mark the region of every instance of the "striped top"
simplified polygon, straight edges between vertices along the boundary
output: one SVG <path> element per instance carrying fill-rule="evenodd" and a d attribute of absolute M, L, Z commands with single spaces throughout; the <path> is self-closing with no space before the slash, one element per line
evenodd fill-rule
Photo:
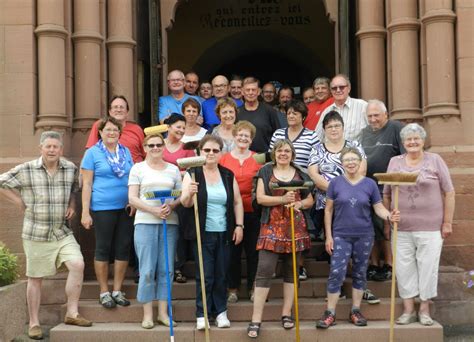
<path fill-rule="evenodd" d="M 327 113 L 334 110 L 340 113 L 344 121 L 344 138 L 351 141 L 359 140 L 359 136 L 363 128 L 364 128 L 368 125 L 368 121 L 366 115 L 367 102 L 361 99 L 358 99 L 349 97 L 341 108 L 334 103 L 326 108 L 322 114 L 316 127 L 315 131 L 320 140 L 324 141 L 323 119 Z"/>
<path fill-rule="evenodd" d="M 296 138 L 292 142 L 296 153 L 296 157 L 294 163 L 302 168 L 306 173 L 307 169 L 310 155 L 313 148 L 319 141 L 319 140 L 315 132 L 306 128 L 303 128 Z M 288 139 L 288 128 L 282 128 L 276 130 L 272 136 L 270 144 L 269 151 L 271 151 L 276 141 L 284 139 Z"/>

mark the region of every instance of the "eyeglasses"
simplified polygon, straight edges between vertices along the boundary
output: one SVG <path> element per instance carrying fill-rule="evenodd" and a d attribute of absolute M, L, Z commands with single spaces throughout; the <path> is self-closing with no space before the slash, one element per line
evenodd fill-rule
<path fill-rule="evenodd" d="M 217 85 L 212 85 L 212 87 L 217 89 L 218 88 L 223 88 L 228 86 L 228 84 L 217 84 L 219 85 L 215 84 Z"/>
<path fill-rule="evenodd" d="M 173 83 L 173 82 L 177 83 L 178 82 L 184 82 L 184 79 L 168 79 L 168 82 Z"/>
<path fill-rule="evenodd" d="M 346 158 L 341 160 L 343 161 L 341 162 L 346 163 L 358 162 L 361 160 L 358 158 Z"/>
<path fill-rule="evenodd" d="M 156 147 L 157 148 L 161 148 L 165 145 L 162 143 L 158 144 L 147 144 L 146 146 L 150 148 L 151 148 L 151 149 Z"/>
<path fill-rule="evenodd" d="M 211 151 L 215 154 L 222 152 L 219 150 L 221 149 L 219 149 L 203 148 L 202 151 L 206 153 L 210 153 Z"/>
<path fill-rule="evenodd" d="M 118 129 L 114 129 L 106 128 L 108 129 L 103 129 L 103 132 L 108 133 L 118 133 L 121 131 Z"/>
<path fill-rule="evenodd" d="M 332 124 L 334 125 L 329 125 L 324 128 L 329 130 L 332 129 L 338 129 L 342 128 L 343 125 L 341 124 Z"/>
<path fill-rule="evenodd" d="M 114 110 L 123 110 L 127 108 L 124 106 L 114 105 L 116 106 L 112 106 L 111 109 Z"/>
<path fill-rule="evenodd" d="M 347 89 L 348 85 L 341 85 L 337 86 L 332 86 L 330 89 L 333 91 L 343 91 L 346 87 Z"/>

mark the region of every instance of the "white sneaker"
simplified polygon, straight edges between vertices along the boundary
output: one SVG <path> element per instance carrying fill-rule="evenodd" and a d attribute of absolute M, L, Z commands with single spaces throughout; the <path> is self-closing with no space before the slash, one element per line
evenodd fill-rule
<path fill-rule="evenodd" d="M 225 311 L 221 313 L 216 317 L 216 326 L 219 328 L 229 328 L 230 326 L 230 322 L 228 318 L 227 317 L 227 311 Z"/>
<path fill-rule="evenodd" d="M 205 318 L 203 317 L 198 317 L 196 323 L 196 329 L 199 330 L 205 330 Z M 209 327 L 209 322 L 208 325 Z"/>

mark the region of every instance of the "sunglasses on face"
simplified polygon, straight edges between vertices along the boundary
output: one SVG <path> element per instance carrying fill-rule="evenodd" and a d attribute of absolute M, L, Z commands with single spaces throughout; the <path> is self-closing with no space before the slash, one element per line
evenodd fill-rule
<path fill-rule="evenodd" d="M 203 148 L 202 151 L 206 153 L 210 153 L 211 151 L 215 154 L 219 153 L 220 151 L 220 149 L 219 149 Z"/>
<path fill-rule="evenodd" d="M 164 146 L 164 144 L 162 143 L 158 143 L 160 144 L 149 144 L 145 145 L 149 148 L 152 148 L 150 149 L 157 147 L 155 148 L 160 148 Z"/>

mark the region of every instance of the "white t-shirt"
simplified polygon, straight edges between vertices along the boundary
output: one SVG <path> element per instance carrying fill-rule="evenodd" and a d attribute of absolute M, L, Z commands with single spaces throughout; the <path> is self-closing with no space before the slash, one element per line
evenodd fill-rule
<path fill-rule="evenodd" d="M 190 136 L 192 135 L 184 135 L 181 140 L 182 143 L 185 143 L 191 141 L 200 140 L 206 135 L 207 131 L 206 129 L 201 127 L 197 134 Z"/>
<path fill-rule="evenodd" d="M 170 163 L 166 163 L 166 168 L 162 170 L 154 170 L 148 165 L 146 161 L 144 161 L 134 165 L 130 172 L 128 185 L 140 185 L 139 196 L 142 201 L 151 206 L 157 206 L 161 205 L 161 199 L 147 199 L 144 194 L 151 191 L 181 189 L 182 183 L 180 172 L 178 167 Z M 162 223 L 163 220 L 147 212 L 137 210 L 134 224 L 153 224 Z M 177 215 L 174 211 L 167 217 L 167 224 L 178 224 L 178 219 Z M 174 200 L 170 198 L 164 202 L 168 203 Z"/>

